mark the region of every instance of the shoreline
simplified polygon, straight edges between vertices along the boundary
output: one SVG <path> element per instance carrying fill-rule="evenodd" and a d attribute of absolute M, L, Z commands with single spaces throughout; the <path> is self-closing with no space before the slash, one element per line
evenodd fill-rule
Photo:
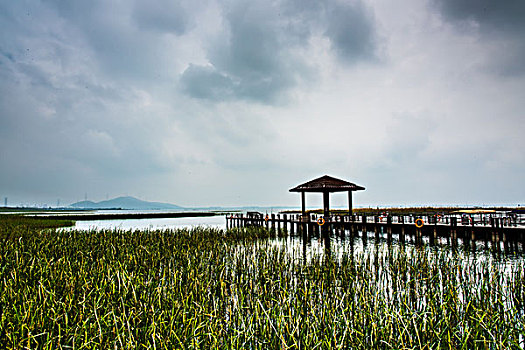
<path fill-rule="evenodd" d="M 32 215 L 23 215 L 27 217 L 42 219 L 63 220 L 83 221 L 106 220 L 114 220 L 137 219 L 181 218 L 188 217 L 206 217 L 222 215 L 224 213 L 212 212 L 166 212 L 164 213 L 128 213 L 106 214 L 72 214 Z"/>

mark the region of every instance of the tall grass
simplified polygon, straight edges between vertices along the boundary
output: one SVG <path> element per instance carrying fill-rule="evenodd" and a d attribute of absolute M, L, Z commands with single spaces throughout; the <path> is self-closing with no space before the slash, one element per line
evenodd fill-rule
<path fill-rule="evenodd" d="M 36 230 L 48 228 L 59 228 L 63 227 L 74 226 L 75 222 L 71 220 L 65 220 L 61 219 L 30 217 L 21 215 L 9 214 L 0 214 L 0 231 L 5 233 L 10 232 L 16 232 L 22 230 Z"/>
<path fill-rule="evenodd" d="M 274 244 L 265 230 L 234 230 L 227 232 L 218 229 L 202 228 L 161 231 L 67 231 L 19 229 L 1 230 L 0 263 L 0 343 L 9 348 L 149 348 L 172 349 L 244 348 L 248 349 L 289 348 L 303 349 L 326 348 L 358 349 L 483 348 L 523 348 L 524 326 L 524 262 L 519 260 L 510 266 L 497 264 L 490 260 L 464 259 L 447 251 L 387 249 L 359 252 L 343 251 L 338 258 L 317 253 L 305 260 L 298 254 L 288 254 L 285 247 Z"/>

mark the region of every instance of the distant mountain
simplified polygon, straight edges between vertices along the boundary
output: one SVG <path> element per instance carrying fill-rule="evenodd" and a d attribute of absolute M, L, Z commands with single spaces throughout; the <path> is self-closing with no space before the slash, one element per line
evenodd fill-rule
<path fill-rule="evenodd" d="M 87 201 L 82 201 L 71 204 L 70 207 L 88 209 L 115 209 L 138 210 L 170 209 L 178 210 L 179 209 L 184 209 L 184 208 L 173 204 L 156 202 L 151 202 L 140 200 L 136 198 L 129 196 L 124 197 L 120 197 L 109 200 L 99 202 Z"/>
<path fill-rule="evenodd" d="M 70 207 L 81 208 L 93 208 L 97 207 L 97 203 L 96 203 L 92 201 L 87 201 L 87 200 L 85 201 L 81 201 L 70 205 Z"/>

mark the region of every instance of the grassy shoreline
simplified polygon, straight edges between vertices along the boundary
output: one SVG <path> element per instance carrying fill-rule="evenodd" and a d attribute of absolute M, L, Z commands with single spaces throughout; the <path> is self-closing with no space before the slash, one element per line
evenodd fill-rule
<path fill-rule="evenodd" d="M 13 214 L 0 214 L 0 228 L 4 232 L 12 231 L 17 232 L 21 230 L 27 230 L 33 232 L 37 232 L 42 229 L 54 229 L 58 228 L 74 226 L 75 224 L 74 220 L 59 218 L 48 218 L 28 217 L 23 215 Z"/>
<path fill-rule="evenodd" d="M 102 214 L 98 213 L 92 214 L 55 214 L 46 216 L 42 215 L 34 216 L 37 218 L 44 220 L 48 219 L 53 220 L 59 219 L 64 220 L 84 221 L 99 220 L 115 220 L 138 219 L 170 218 L 200 217 L 207 217 L 221 215 L 220 213 L 210 212 L 156 212 L 154 213 L 122 213 Z"/>

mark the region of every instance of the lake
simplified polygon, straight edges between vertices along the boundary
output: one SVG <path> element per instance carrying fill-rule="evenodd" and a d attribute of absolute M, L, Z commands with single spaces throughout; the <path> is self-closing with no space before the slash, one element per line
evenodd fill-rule
<path fill-rule="evenodd" d="M 219 228 L 225 229 L 225 215 L 216 215 L 218 216 L 198 217 L 164 218 L 146 219 L 128 219 L 76 221 L 75 225 L 72 229 L 84 230 L 97 229 L 112 229 L 135 230 L 147 230 L 189 228 L 196 226 L 201 226 Z"/>
<path fill-rule="evenodd" d="M 160 230 L 190 228 L 199 226 L 226 229 L 226 222 L 224 214 L 216 216 L 200 217 L 137 219 L 100 220 L 76 221 L 74 226 L 68 229 L 87 230 L 117 229 L 124 230 Z M 418 246 L 412 237 L 407 236 L 405 243 L 401 244 L 397 234 L 392 235 L 392 241 L 388 242 L 386 234 L 381 233 L 377 236 L 372 232 L 368 232 L 364 240 L 361 232 L 355 237 L 349 237 L 348 231 L 345 238 L 333 234 L 330 240 L 330 254 L 340 257 L 345 252 L 352 251 L 356 253 L 387 248 L 394 249 L 405 248 L 409 250 L 416 249 Z M 520 244 L 521 251 L 505 254 L 501 248 L 497 253 L 481 241 L 473 242 L 469 248 L 464 247 L 460 238 L 455 250 L 469 259 L 487 259 L 513 265 L 513 263 L 524 258 L 523 248 Z M 324 254 L 326 250 L 325 242 L 318 236 L 312 236 L 307 242 L 303 242 L 302 238 L 297 236 L 274 238 L 273 244 L 286 246 L 289 253 L 296 256 L 300 255 L 310 256 L 318 254 Z M 433 250 L 451 249 L 445 238 L 438 238 L 434 246 L 429 247 Z M 122 211 L 97 211 L 97 213 L 103 214 L 122 213 Z M 423 237 L 423 243 L 429 249 L 428 237 Z M 146 211 L 126 211 L 126 213 L 143 213 Z"/>

